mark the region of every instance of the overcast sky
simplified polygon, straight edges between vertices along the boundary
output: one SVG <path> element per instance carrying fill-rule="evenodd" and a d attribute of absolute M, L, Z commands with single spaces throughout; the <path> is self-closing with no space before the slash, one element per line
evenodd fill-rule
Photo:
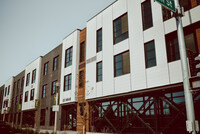
<path fill-rule="evenodd" d="M 7 80 L 13 76 L 15 76 L 25 69 L 26 66 L 38 57 L 44 55 L 60 44 L 65 37 L 76 29 L 82 29 L 87 26 L 85 22 L 91 18 L 99 12 L 115 1 L 116 0 L 0 0 L 0 86 L 4 84 Z"/>

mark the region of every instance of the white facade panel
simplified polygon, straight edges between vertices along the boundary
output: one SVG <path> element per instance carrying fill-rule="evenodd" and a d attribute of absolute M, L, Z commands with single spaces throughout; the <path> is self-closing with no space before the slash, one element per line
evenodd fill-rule
<path fill-rule="evenodd" d="M 103 51 L 103 63 L 102 67 L 103 73 L 103 96 L 114 94 L 113 75 L 114 77 L 113 66 L 113 19 L 112 10 L 112 6 L 110 6 L 110 7 L 105 10 L 104 9 L 103 16 L 103 27 L 102 31 L 103 35 L 103 42 L 102 47 L 104 48 Z"/>
<path fill-rule="evenodd" d="M 127 0 L 119 0 L 113 4 L 113 20 L 114 20 L 120 16 L 127 12 Z"/>
<path fill-rule="evenodd" d="M 103 96 L 103 82 L 97 82 L 96 85 L 96 97 L 100 97 Z"/>
<path fill-rule="evenodd" d="M 177 30 L 176 23 L 176 22 L 175 18 L 171 18 L 171 19 L 164 21 L 164 26 L 165 34 L 171 33 L 172 32 L 176 30 Z"/>
<path fill-rule="evenodd" d="M 97 63 L 101 61 L 102 61 L 102 56 L 103 52 L 101 51 L 97 53 L 96 60 Z"/>
<path fill-rule="evenodd" d="M 77 101 L 78 89 L 78 66 L 77 66 L 79 63 L 79 48 L 80 32 L 81 31 L 77 30 L 75 31 L 63 40 L 62 55 L 61 71 L 61 75 L 60 92 L 60 104 L 70 103 L 71 102 L 75 102 Z M 72 46 L 72 65 L 65 68 L 65 51 Z M 64 90 L 64 76 L 71 74 L 71 90 L 65 91 Z"/>
<path fill-rule="evenodd" d="M 132 91 L 131 90 L 131 80 L 130 82 L 131 78 L 130 80 L 130 74 L 125 74 L 127 75 L 118 76 L 120 77 L 115 77 L 114 81 L 115 85 L 114 83 L 115 90 L 115 94 L 124 93 Z"/>
<path fill-rule="evenodd" d="M 103 24 L 102 19 L 103 21 L 102 17 L 102 13 L 101 13 L 97 15 L 96 20 L 96 28 L 97 30 L 101 28 L 102 28 L 102 24 L 103 26 L 102 22 Z"/>
<path fill-rule="evenodd" d="M 88 63 L 86 69 L 86 73 L 87 73 L 86 77 L 85 96 L 87 98 L 92 98 L 96 97 L 96 62 L 94 61 L 95 62 Z"/>
<path fill-rule="evenodd" d="M 192 24 L 193 23 L 194 23 L 200 20 L 200 5 L 196 7 L 191 9 L 190 11 L 191 17 Z"/>
<path fill-rule="evenodd" d="M 188 11 L 184 13 L 186 14 L 182 17 L 182 21 L 183 27 L 190 25 L 191 24 L 190 20 L 191 22 L 190 18 L 189 13 Z"/>
<path fill-rule="evenodd" d="M 8 113 L 11 106 L 11 100 L 12 102 L 11 98 L 12 100 L 13 87 L 14 77 L 11 77 L 10 79 L 5 82 L 4 87 L 3 99 L 2 103 L 2 107 L 1 112 L 2 114 L 7 113 Z M 8 101 L 8 103 L 7 107 L 4 107 L 4 101 Z M 5 89 L 7 88 L 6 97 L 5 94 Z M 8 86 L 9 88 L 9 94 L 8 91 Z"/>
<path fill-rule="evenodd" d="M 128 0 L 128 11 L 129 35 L 130 51 L 129 49 L 130 55 L 130 63 L 131 81 L 131 86 L 132 86 L 131 90 L 134 91 L 140 89 L 146 88 L 146 77 L 145 62 L 141 62 L 141 61 L 145 61 L 144 52 L 143 33 L 142 20 L 141 9 L 140 0 Z"/>
<path fill-rule="evenodd" d="M 172 84 L 182 82 L 183 78 L 182 76 L 182 72 L 181 61 L 179 60 L 177 61 L 171 62 L 167 65 L 169 65 L 169 68 L 170 72 L 169 70 L 170 82 Z"/>
<path fill-rule="evenodd" d="M 129 39 L 125 39 L 127 40 L 124 40 L 114 45 L 114 55 L 116 55 L 125 51 L 129 50 Z"/>
<path fill-rule="evenodd" d="M 41 67 L 41 63 L 42 57 L 40 57 L 38 58 L 27 66 L 25 70 L 24 86 L 22 104 L 22 111 L 27 110 L 35 109 L 35 102 L 38 98 L 39 100 L 39 93 L 40 81 Z M 36 78 L 35 83 L 30 82 L 32 81 L 33 70 L 35 70 L 36 68 Z M 30 73 L 30 76 L 29 85 L 26 86 L 27 76 L 28 73 Z M 33 100 L 30 100 L 31 90 L 34 89 L 34 96 Z M 25 102 L 25 92 L 28 92 L 28 98 L 27 102 Z"/>

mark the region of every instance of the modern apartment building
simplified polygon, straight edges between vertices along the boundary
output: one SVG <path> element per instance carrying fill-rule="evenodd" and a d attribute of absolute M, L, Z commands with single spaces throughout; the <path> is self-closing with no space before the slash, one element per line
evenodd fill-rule
<path fill-rule="evenodd" d="M 25 70 L 24 87 L 23 91 L 22 108 L 23 115 L 22 118 L 22 125 L 24 126 L 28 126 L 34 128 L 36 128 L 37 116 L 37 109 L 39 106 L 39 93 L 40 83 L 41 65 L 42 57 L 39 57 L 28 65 L 26 66 Z"/>
<path fill-rule="evenodd" d="M 60 101 L 59 99 L 60 105 L 60 110 L 62 114 L 61 114 L 59 118 L 61 119 L 61 130 L 75 130 L 76 132 L 77 122 L 77 106 L 78 86 L 78 66 L 77 66 L 79 62 L 79 50 L 80 34 L 80 30 L 76 30 L 69 35 L 63 40 L 62 55 L 61 73 L 60 92 Z"/>
<path fill-rule="evenodd" d="M 10 112 L 12 97 L 13 82 L 14 78 L 15 77 L 11 77 L 10 79 L 5 82 L 4 87 L 3 99 L 3 103 L 1 113 L 3 116 L 3 121 L 10 122 L 11 118 L 11 115 L 9 114 Z"/>
<path fill-rule="evenodd" d="M 4 86 L 3 84 L 0 88 L 0 109 L 1 109 L 0 111 L 2 114 L 1 110 L 2 112 L 3 99 L 4 94 L 3 96 L 4 92 Z M 0 116 L 0 120 L 3 120 L 3 117 L 1 113 Z"/>
<path fill-rule="evenodd" d="M 19 127 L 21 127 L 22 119 L 22 100 L 23 96 L 24 82 L 25 71 L 22 71 L 22 72 L 15 76 L 14 79 L 12 95 L 12 100 L 11 104 L 10 113 L 11 117 L 12 117 L 10 121 L 12 124 L 12 126 Z"/>
<path fill-rule="evenodd" d="M 186 119 L 182 72 L 178 43 L 176 32 L 176 21 L 174 17 L 170 17 L 160 5 L 152 0 L 118 0 L 101 12 L 92 18 L 87 23 L 87 34 L 86 57 L 86 88 L 85 97 L 90 106 L 90 131 L 95 132 L 133 133 L 185 133 L 185 123 Z M 199 53 L 200 43 L 200 15 L 199 17 L 200 9 L 199 3 L 194 6 L 192 1 L 183 0 L 181 3 L 185 8 L 185 15 L 182 19 L 184 28 L 186 48 L 195 53 Z M 199 104 L 199 93 L 194 92 L 194 105 Z M 196 118 L 199 119 L 198 110 L 195 106 Z M 180 115 L 181 111 L 185 114 Z"/>
<path fill-rule="evenodd" d="M 60 83 L 61 68 L 62 54 L 62 44 L 61 44 L 45 55 L 43 57 L 41 63 L 40 85 L 39 94 L 39 106 L 37 114 L 37 129 L 41 129 L 40 130 L 44 129 L 45 130 L 49 129 L 53 129 L 55 122 L 55 112 L 52 111 L 52 106 L 55 105 L 55 97 L 57 89 L 56 84 L 56 83 Z M 58 123 L 57 128 L 60 128 L 60 119 L 56 118 L 58 119 L 57 122 Z M 59 114 L 61 113 L 60 111 Z"/>

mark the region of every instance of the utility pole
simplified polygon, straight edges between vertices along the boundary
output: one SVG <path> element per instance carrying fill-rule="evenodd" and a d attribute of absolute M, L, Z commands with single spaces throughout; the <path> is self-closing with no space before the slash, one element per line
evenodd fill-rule
<path fill-rule="evenodd" d="M 176 0 L 177 8 L 178 12 L 176 14 L 177 33 L 178 37 L 179 47 L 181 62 L 182 67 L 183 81 L 184 91 L 185 97 L 185 101 L 186 111 L 187 115 L 186 128 L 189 133 L 196 134 L 195 125 L 195 115 L 194 110 L 193 97 L 191 92 L 191 88 L 189 80 L 189 72 L 187 58 L 186 54 L 186 50 L 184 36 L 183 30 L 181 17 L 182 15 L 182 10 L 181 8 L 178 0 Z"/>

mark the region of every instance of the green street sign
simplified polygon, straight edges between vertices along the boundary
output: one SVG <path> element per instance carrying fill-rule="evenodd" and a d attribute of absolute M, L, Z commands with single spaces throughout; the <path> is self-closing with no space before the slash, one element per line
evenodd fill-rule
<path fill-rule="evenodd" d="M 154 0 L 156 1 L 166 8 L 174 12 L 176 12 L 175 3 L 175 1 L 173 0 Z"/>

